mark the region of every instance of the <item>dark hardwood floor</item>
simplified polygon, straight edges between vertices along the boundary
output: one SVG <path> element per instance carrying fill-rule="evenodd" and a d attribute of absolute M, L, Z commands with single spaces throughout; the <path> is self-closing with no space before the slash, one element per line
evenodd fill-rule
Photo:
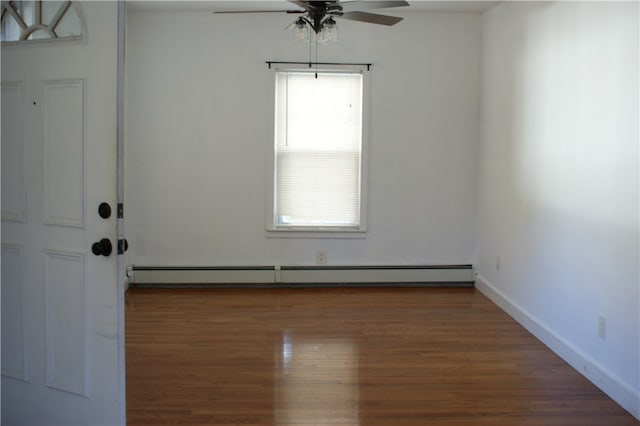
<path fill-rule="evenodd" d="M 640 423 L 526 331 L 475 289 L 419 288 L 343 289 L 204 289 L 200 290 L 130 289 L 126 297 L 127 425 L 386 425 L 634 425 Z"/>

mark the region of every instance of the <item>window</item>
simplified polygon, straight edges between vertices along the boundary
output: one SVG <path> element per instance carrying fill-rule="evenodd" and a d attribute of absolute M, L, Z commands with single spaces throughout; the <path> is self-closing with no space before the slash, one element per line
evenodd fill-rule
<path fill-rule="evenodd" d="M 25 0 L 21 1 L 2 1 L 1 10 L 1 19 L 0 38 L 3 43 L 59 39 L 77 39 L 82 37 L 82 26 L 80 17 L 76 4 L 69 1 L 60 1 Z"/>
<path fill-rule="evenodd" d="M 275 70 L 275 102 L 273 176 L 273 212 L 269 226 L 269 230 L 344 232 L 363 232 L 365 228 L 364 218 L 363 163 L 364 72 L 360 70 L 326 70 L 320 71 L 312 70 Z"/>

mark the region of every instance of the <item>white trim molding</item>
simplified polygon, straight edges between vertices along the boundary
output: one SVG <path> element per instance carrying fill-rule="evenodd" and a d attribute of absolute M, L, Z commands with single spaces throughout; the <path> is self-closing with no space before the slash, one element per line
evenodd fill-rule
<path fill-rule="evenodd" d="M 640 392 L 634 389 L 625 383 L 618 377 L 599 364 L 589 356 L 558 335 L 533 315 L 512 300 L 482 276 L 478 274 L 475 285 L 478 290 L 502 309 L 570 365 L 640 421 Z"/>

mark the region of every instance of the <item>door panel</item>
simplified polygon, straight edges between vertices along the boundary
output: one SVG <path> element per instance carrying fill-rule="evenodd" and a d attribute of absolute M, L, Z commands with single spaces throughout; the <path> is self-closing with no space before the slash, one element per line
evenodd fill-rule
<path fill-rule="evenodd" d="M 79 80 L 44 81 L 44 101 L 43 106 L 44 128 L 44 220 L 46 224 L 65 226 L 84 227 L 85 186 L 84 171 L 85 167 L 84 106 L 84 80 Z"/>
<path fill-rule="evenodd" d="M 23 247 L 3 244 L 1 251 L 1 274 L 2 290 L 1 294 L 2 306 L 1 318 L 2 324 L 1 334 L 2 338 L 2 350 L 1 354 L 2 366 L 2 375 L 24 381 L 28 380 L 27 364 L 26 331 L 26 320 L 24 274 L 24 252 Z"/>
<path fill-rule="evenodd" d="M 116 206 L 116 184 L 117 2 L 81 2 L 86 32 L 84 40 L 2 45 L 2 321 L 2 424 L 52 424 L 111 425 L 122 423 L 124 394 L 118 392 L 122 376 L 119 346 L 124 341 L 119 329 L 117 267 L 116 250 L 109 256 L 95 256 L 91 250 L 93 242 L 108 238 L 116 246 L 116 218 L 101 219 L 97 207 L 104 201 Z"/>
<path fill-rule="evenodd" d="M 22 114 L 22 84 L 18 82 L 3 82 L 1 95 L 2 103 L 2 122 L 1 131 L 2 145 L 1 150 L 2 164 L 2 195 L 1 199 L 2 213 L 2 220 L 10 220 L 23 222 L 25 218 L 25 192 L 23 170 Z"/>
<path fill-rule="evenodd" d="M 45 250 L 45 306 L 46 316 L 45 320 L 46 340 L 46 383 L 49 387 L 81 395 L 87 396 L 87 368 L 86 339 L 85 332 L 87 323 L 86 318 L 86 262 L 82 253 L 72 253 L 50 250 Z"/>

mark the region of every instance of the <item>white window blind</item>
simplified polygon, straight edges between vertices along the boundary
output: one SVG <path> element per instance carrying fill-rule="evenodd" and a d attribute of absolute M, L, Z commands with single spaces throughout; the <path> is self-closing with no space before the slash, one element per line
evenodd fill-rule
<path fill-rule="evenodd" d="M 318 72 L 316 79 L 315 71 L 276 71 L 275 137 L 275 227 L 342 228 L 358 228 L 360 224 L 363 91 L 363 72 L 344 72 L 330 71 Z"/>

